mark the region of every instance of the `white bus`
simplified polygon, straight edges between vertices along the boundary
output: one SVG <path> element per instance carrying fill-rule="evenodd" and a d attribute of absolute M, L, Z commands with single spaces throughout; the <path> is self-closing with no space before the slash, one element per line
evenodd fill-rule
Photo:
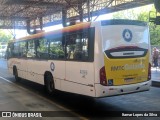
<path fill-rule="evenodd" d="M 136 92 L 149 90 L 151 83 L 151 76 L 150 53 L 150 42 L 149 29 L 146 23 L 140 21 L 126 20 L 103 20 L 105 21 L 88 22 L 66 27 L 61 29 L 48 32 L 39 33 L 15 40 L 8 45 L 8 67 L 10 72 L 14 75 L 16 80 L 19 80 L 21 78 L 33 81 L 44 85 L 48 93 L 52 93 L 56 90 L 79 94 L 94 97 L 101 97 L 117 95 Z"/>

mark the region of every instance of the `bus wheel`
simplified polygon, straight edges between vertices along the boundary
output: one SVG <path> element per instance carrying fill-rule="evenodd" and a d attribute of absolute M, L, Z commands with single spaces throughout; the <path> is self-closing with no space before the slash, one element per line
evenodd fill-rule
<path fill-rule="evenodd" d="M 18 76 L 18 72 L 16 67 L 15 66 L 13 71 L 15 78 L 16 82 L 19 82 L 20 80 L 20 78 Z"/>
<path fill-rule="evenodd" d="M 45 88 L 47 93 L 49 94 L 53 94 L 55 90 L 54 82 L 53 78 L 51 74 L 47 74 L 45 78 L 46 78 L 45 81 Z"/>

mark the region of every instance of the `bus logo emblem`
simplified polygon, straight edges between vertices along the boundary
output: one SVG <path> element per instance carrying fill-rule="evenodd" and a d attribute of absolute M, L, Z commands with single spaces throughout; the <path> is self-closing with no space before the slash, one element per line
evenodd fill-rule
<path fill-rule="evenodd" d="M 51 71 L 54 71 L 55 67 L 54 63 L 52 62 L 51 61 L 50 67 Z"/>
<path fill-rule="evenodd" d="M 132 34 L 131 30 L 127 29 L 124 29 L 123 33 L 123 37 L 126 42 L 130 42 L 132 39 Z"/>

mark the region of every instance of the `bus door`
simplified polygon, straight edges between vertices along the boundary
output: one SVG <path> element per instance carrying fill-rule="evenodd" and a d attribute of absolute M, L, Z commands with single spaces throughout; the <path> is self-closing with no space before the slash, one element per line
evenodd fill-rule
<path fill-rule="evenodd" d="M 36 47 L 35 42 L 34 40 L 31 40 L 27 42 L 28 46 L 27 44 L 27 55 L 26 53 L 27 59 L 27 63 L 26 61 L 27 67 L 26 66 L 27 70 L 27 77 L 26 75 L 27 79 L 32 80 L 34 81 L 36 77 L 36 74 L 38 70 L 36 66 L 36 49 L 35 45 Z"/>
<path fill-rule="evenodd" d="M 102 33 L 104 58 L 105 69 L 106 73 L 107 85 L 114 85 L 116 86 L 121 85 L 132 84 L 147 81 L 148 79 L 149 58 L 149 38 L 148 27 L 144 25 L 137 25 L 133 23 L 125 25 L 124 21 L 122 25 L 117 23 L 109 25 L 107 25 L 103 24 L 102 29 Z"/>
<path fill-rule="evenodd" d="M 66 68 L 66 81 L 67 83 L 65 88 L 72 91 L 85 94 L 88 94 L 87 92 L 85 93 L 86 89 L 89 89 L 86 87 L 93 87 L 94 85 L 94 66 L 93 62 L 90 62 L 90 58 L 91 54 L 88 52 L 90 52 L 89 43 L 90 45 L 88 29 L 84 30 L 83 30 L 70 33 L 71 34 L 66 35 Z M 72 89 L 72 85 L 76 87 L 74 87 Z M 67 87 L 68 85 L 68 89 Z"/>

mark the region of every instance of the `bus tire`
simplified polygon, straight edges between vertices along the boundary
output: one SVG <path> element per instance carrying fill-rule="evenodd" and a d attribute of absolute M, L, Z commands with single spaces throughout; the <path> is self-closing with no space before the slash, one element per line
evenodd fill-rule
<path fill-rule="evenodd" d="M 14 65 L 13 69 L 14 67 L 13 71 L 15 78 L 16 82 L 19 82 L 20 80 L 20 78 L 19 78 L 17 69 Z"/>
<path fill-rule="evenodd" d="M 50 95 L 54 93 L 55 91 L 55 87 L 53 77 L 51 74 L 47 74 L 46 76 L 45 74 L 45 88 L 46 92 Z"/>

